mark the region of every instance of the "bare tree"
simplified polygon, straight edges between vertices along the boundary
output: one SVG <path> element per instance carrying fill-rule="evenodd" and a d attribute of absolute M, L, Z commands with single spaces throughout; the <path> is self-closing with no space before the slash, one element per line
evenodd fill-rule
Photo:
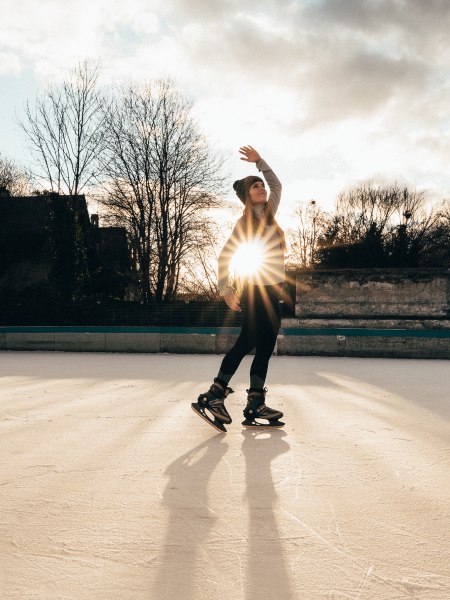
<path fill-rule="evenodd" d="M 342 222 L 342 234 L 351 241 L 363 239 L 370 231 L 376 230 L 381 232 L 389 225 L 393 215 L 401 209 L 404 200 L 402 188 L 396 184 L 380 185 L 369 181 L 360 184 L 340 194 L 337 199 L 336 212 Z"/>
<path fill-rule="evenodd" d="M 220 297 L 218 286 L 217 264 L 218 260 L 219 248 L 217 244 L 219 224 L 206 222 L 203 225 L 203 229 L 198 232 L 198 243 L 194 245 L 188 259 L 183 265 L 180 290 L 191 298 L 200 298 L 211 301 L 217 301 Z"/>
<path fill-rule="evenodd" d="M 23 196 L 31 194 L 31 175 L 24 169 L 18 166 L 15 162 L 0 155 L 0 186 L 7 189 L 12 196 Z"/>
<path fill-rule="evenodd" d="M 439 206 L 438 209 L 438 219 L 440 224 L 445 227 L 448 227 L 450 233 L 450 200 L 443 200 Z"/>
<path fill-rule="evenodd" d="M 205 210 L 215 205 L 222 182 L 220 171 L 222 163 L 219 157 L 211 152 L 205 139 L 191 115 L 191 103 L 166 80 L 159 80 L 153 84 L 141 87 L 131 86 L 123 91 L 106 112 L 106 149 L 102 165 L 106 180 L 107 197 L 103 200 L 111 220 L 126 226 L 140 279 L 141 294 L 144 302 L 152 300 L 163 301 L 174 299 L 179 288 L 181 267 L 199 244 L 199 232 L 204 231 Z"/>
<path fill-rule="evenodd" d="M 53 192 L 77 195 L 97 179 L 98 173 L 98 157 L 102 151 L 104 137 L 102 127 L 102 121 L 105 96 L 98 88 L 99 65 L 84 61 L 71 71 L 61 85 L 49 85 L 41 96 L 36 99 L 34 106 L 26 103 L 25 118 L 20 124 L 26 134 L 37 163 L 36 177 L 43 181 Z"/>
<path fill-rule="evenodd" d="M 410 193 L 404 188 L 404 200 L 398 211 L 399 224 L 392 226 L 386 237 L 386 245 L 389 256 L 390 265 L 396 267 L 403 267 L 423 265 L 438 266 L 440 249 L 435 246 L 445 241 L 445 227 L 443 219 L 445 204 L 427 206 L 425 193 Z M 448 226 L 447 228 L 447 249 L 448 247 Z"/>
<path fill-rule="evenodd" d="M 294 266 L 302 268 L 310 268 L 314 266 L 316 251 L 319 237 L 321 233 L 325 220 L 325 213 L 319 209 L 315 200 L 306 201 L 300 202 L 295 211 L 296 221 L 296 225 L 294 229 L 290 231 L 291 247 L 289 262 Z"/>
<path fill-rule="evenodd" d="M 397 183 L 387 184 L 376 184 L 372 182 L 365 182 L 339 195 L 336 212 L 330 216 L 319 243 L 319 262 L 321 266 L 358 268 L 363 267 L 414 267 L 425 263 L 432 254 L 430 245 L 431 233 L 435 228 L 439 213 L 437 207 L 429 207 L 425 193 Z"/>

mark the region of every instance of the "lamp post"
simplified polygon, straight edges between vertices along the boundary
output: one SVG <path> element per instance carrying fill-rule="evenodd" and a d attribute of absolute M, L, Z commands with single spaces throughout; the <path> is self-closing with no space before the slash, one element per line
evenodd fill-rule
<path fill-rule="evenodd" d="M 406 210 L 403 214 L 403 221 L 398 227 L 398 233 L 399 237 L 398 242 L 398 258 L 399 262 L 398 266 L 402 266 L 403 267 L 407 266 L 408 258 L 408 250 L 407 229 L 409 220 L 412 216 L 412 212 L 410 210 Z"/>

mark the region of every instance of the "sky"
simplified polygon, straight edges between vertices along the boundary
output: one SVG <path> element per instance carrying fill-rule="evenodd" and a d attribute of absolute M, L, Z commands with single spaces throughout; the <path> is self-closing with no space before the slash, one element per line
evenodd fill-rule
<path fill-rule="evenodd" d="M 193 112 L 213 148 L 226 156 L 226 173 L 231 185 L 233 181 L 254 171 L 252 165 L 239 161 L 238 147 L 247 143 L 257 148 L 283 182 L 283 201 L 278 218 L 282 227 L 289 223 L 296 203 L 314 198 L 323 209 L 332 210 L 338 192 L 366 179 L 407 182 L 437 199 L 450 197 L 450 3 L 446 0 L 214 0 L 83 0 L 71 3 L 60 0 L 1 0 L 0 41 L 0 153 L 25 165 L 30 162 L 25 140 L 16 123 L 25 105 L 47 81 L 59 81 L 69 69 L 85 58 L 100 59 L 102 83 L 145 82 L 161 76 L 172 78 L 176 85 L 193 99 Z"/>

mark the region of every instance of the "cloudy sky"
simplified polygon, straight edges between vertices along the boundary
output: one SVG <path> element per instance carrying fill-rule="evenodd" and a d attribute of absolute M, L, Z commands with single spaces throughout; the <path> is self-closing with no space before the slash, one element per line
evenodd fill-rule
<path fill-rule="evenodd" d="M 299 200 L 315 198 L 323 208 L 332 208 L 337 192 L 360 180 L 370 178 L 406 181 L 420 189 L 428 189 L 431 197 L 450 197 L 450 2 L 446 0 L 180 0 L 81 0 L 71 3 L 61 0 L 1 0 L 0 41 L 0 153 L 27 164 L 26 145 L 14 122 L 26 102 L 47 79 L 57 80 L 66 70 L 85 57 L 101 58 L 103 82 L 144 81 L 163 75 L 172 77 L 176 84 L 193 98 L 196 117 L 213 145 L 226 155 L 230 182 L 248 173 L 250 166 L 238 160 L 237 148 L 243 144 L 252 144 L 262 153 L 284 183 L 285 210 L 279 220 L 285 226 L 292 206 Z"/>

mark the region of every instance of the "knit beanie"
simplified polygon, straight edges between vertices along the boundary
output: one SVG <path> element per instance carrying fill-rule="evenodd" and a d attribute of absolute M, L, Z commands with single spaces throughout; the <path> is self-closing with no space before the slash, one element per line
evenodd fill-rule
<path fill-rule="evenodd" d="M 239 180 L 236 180 L 233 185 L 233 189 L 235 190 L 236 194 L 243 204 L 245 204 L 248 194 L 249 190 L 254 183 L 258 181 L 264 182 L 260 177 L 251 175 Z"/>

